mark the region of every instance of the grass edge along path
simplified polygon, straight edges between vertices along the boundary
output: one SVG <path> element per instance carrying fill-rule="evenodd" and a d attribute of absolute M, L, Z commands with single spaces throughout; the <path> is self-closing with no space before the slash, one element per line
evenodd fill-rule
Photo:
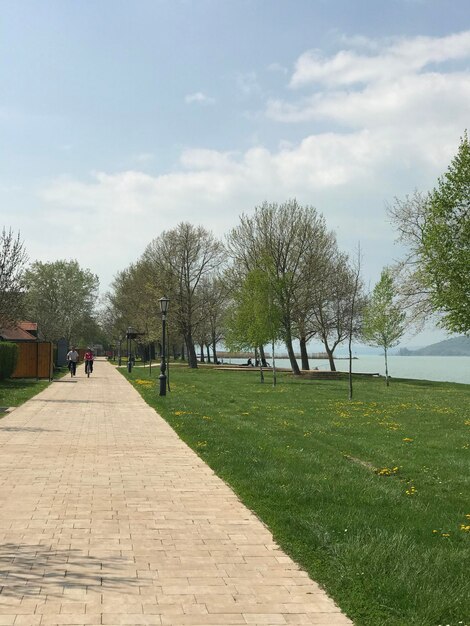
<path fill-rule="evenodd" d="M 263 386 L 255 374 L 173 367 L 170 393 L 162 399 L 158 395 L 158 368 L 149 379 L 149 368 L 134 368 L 132 375 L 120 370 L 191 448 L 235 491 L 242 501 L 268 526 L 278 544 L 322 586 L 357 626 L 470 626 L 470 477 L 468 472 L 470 451 L 470 386 L 395 379 L 387 390 L 382 379 L 355 380 L 355 400 L 348 402 L 347 381 L 306 381 L 281 374 L 277 388 L 273 388 L 269 376 Z"/>
<path fill-rule="evenodd" d="M 16 408 L 36 395 L 49 386 L 52 381 L 45 379 L 27 378 L 29 379 L 8 379 L 0 381 L 0 419 L 7 414 L 3 409 L 9 408 L 12 409 Z M 66 367 L 55 369 L 53 380 L 63 377 L 68 371 Z"/>

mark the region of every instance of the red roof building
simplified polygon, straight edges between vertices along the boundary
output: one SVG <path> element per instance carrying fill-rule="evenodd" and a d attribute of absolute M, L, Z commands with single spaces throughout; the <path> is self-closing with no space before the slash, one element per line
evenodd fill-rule
<path fill-rule="evenodd" d="M 9 341 L 36 341 L 38 332 L 37 327 L 37 323 L 27 321 L 17 322 L 16 326 L 0 327 L 0 340 Z"/>

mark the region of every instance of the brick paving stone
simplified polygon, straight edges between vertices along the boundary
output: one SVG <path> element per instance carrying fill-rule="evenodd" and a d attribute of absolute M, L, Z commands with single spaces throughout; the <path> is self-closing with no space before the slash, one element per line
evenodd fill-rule
<path fill-rule="evenodd" d="M 74 626 L 94 626 L 97 624 L 101 624 L 101 615 L 99 614 L 92 615 L 74 614 L 64 614 L 43 614 L 40 622 L 41 626 L 54 626 L 58 625 L 63 626 L 67 625 Z"/>
<path fill-rule="evenodd" d="M 97 360 L 92 378 L 87 379 L 79 366 L 76 378 L 52 383 L 47 389 L 0 420 L 0 626 L 65 626 L 126 625 L 195 626 L 306 624 L 313 626 L 349 626 L 353 623 L 341 613 L 330 598 L 273 542 L 272 535 L 200 458 L 189 449 L 159 415 L 149 407 L 109 362 Z"/>
<path fill-rule="evenodd" d="M 15 626 L 35 626 L 41 624 L 41 615 L 17 615 L 14 622 Z"/>

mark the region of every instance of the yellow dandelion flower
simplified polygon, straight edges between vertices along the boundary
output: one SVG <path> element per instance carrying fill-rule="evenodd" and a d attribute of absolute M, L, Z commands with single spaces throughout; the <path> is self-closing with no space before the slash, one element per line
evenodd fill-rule
<path fill-rule="evenodd" d="M 380 476 L 389 476 L 393 475 L 397 473 L 399 469 L 398 467 L 388 468 L 389 467 L 385 467 L 377 470 L 376 469 L 376 473 Z"/>

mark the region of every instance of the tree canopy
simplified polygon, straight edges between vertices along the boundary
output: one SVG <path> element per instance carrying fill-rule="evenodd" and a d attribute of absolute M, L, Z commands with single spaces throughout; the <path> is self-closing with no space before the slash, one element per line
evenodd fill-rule
<path fill-rule="evenodd" d="M 185 222 L 171 230 L 164 232 L 147 246 L 142 259 L 153 272 L 154 280 L 164 287 L 166 293 L 172 301 L 171 316 L 187 347 L 189 367 L 197 368 L 197 360 L 194 343 L 194 338 L 198 322 L 204 314 L 204 299 L 201 295 L 201 287 L 205 280 L 214 275 L 222 265 L 224 257 L 222 244 L 205 228 Z"/>
<path fill-rule="evenodd" d="M 25 265 L 27 260 L 27 256 L 19 234 L 15 237 L 11 229 L 7 231 L 3 228 L 0 238 L 0 326 L 13 324 L 19 321 L 23 313 L 23 305 L 24 283 L 23 278 Z"/>
<path fill-rule="evenodd" d="M 402 200 L 396 199 L 394 205 L 389 208 L 389 214 L 399 233 L 399 240 L 408 246 L 408 254 L 396 267 L 399 283 L 398 288 L 402 305 L 409 313 L 412 320 L 421 324 L 433 315 L 440 316 L 439 323 L 449 331 L 468 334 L 470 330 L 470 145 L 466 131 L 458 150 L 447 171 L 439 180 L 435 189 L 427 194 L 416 192 Z"/>
<path fill-rule="evenodd" d="M 470 330 L 470 145 L 466 132 L 461 141 L 458 152 L 443 177 L 439 179 L 438 185 L 428 197 L 426 220 L 424 226 L 420 252 L 423 262 L 423 275 L 424 281 L 429 290 L 432 303 L 435 309 L 443 313 L 441 324 L 450 331 L 468 334 Z"/>
<path fill-rule="evenodd" d="M 369 302 L 364 311 L 363 326 L 363 336 L 366 342 L 373 346 L 382 347 L 384 351 L 386 375 L 386 384 L 389 385 L 388 372 L 388 350 L 392 347 L 396 346 L 404 333 L 406 327 L 405 322 L 406 315 L 395 301 L 396 292 L 394 288 L 393 278 L 389 269 L 386 268 L 382 271 L 380 281 L 375 285 Z"/>
<path fill-rule="evenodd" d="M 44 263 L 37 261 L 25 272 L 25 280 L 27 284 L 26 307 L 29 316 L 38 323 L 38 329 L 47 340 L 54 341 L 64 337 L 70 343 L 75 342 L 88 335 L 87 329 L 90 325 L 95 323 L 95 307 L 98 294 L 99 281 L 97 276 L 93 274 L 87 269 L 82 269 L 76 260 L 60 260 Z"/>
<path fill-rule="evenodd" d="M 282 313 L 282 337 L 286 346 L 293 373 L 300 374 L 293 347 L 293 338 L 298 334 L 299 324 L 307 318 L 308 313 L 303 306 L 306 302 L 305 287 L 317 280 L 323 279 L 317 273 L 331 250 L 332 239 L 327 229 L 324 217 L 317 213 L 316 209 L 309 206 L 303 207 L 294 199 L 281 204 L 264 202 L 261 206 L 255 208 L 253 216 L 241 215 L 239 225 L 228 234 L 228 247 L 231 255 L 242 274 L 258 268 L 271 277 L 271 284 L 277 287 L 277 302 Z"/>
<path fill-rule="evenodd" d="M 234 350 L 252 349 L 275 341 L 281 337 L 282 312 L 276 300 L 276 289 L 272 284 L 269 275 L 259 269 L 253 269 L 248 273 L 239 289 L 233 296 L 234 304 L 228 316 L 227 322 L 226 345 Z"/>
<path fill-rule="evenodd" d="M 303 369 L 308 369 L 307 343 L 315 334 L 323 341 L 334 369 L 333 353 L 336 346 L 351 335 L 351 324 L 356 324 L 356 312 L 352 320 L 351 307 L 357 312 L 360 299 L 356 289 L 360 283 L 351 269 L 347 256 L 339 252 L 335 234 L 327 229 L 325 218 L 310 206 L 303 207 L 294 199 L 281 204 L 264 202 L 250 215 L 241 214 L 239 223 L 227 236 L 228 259 L 223 243 L 203 227 L 185 223 L 162 233 L 151 241 L 138 261 L 119 273 L 107 298 L 106 321 L 116 336 L 121 336 L 123 327 L 133 325 L 145 332 L 149 342 L 158 339 L 160 332 L 155 304 L 164 292 L 171 300 L 171 312 L 168 317 L 170 334 L 182 347 L 173 354 L 187 354 L 189 367 L 197 367 L 195 344 L 200 346 L 201 360 L 205 358 L 203 349 L 212 346 L 214 362 L 218 360 L 215 348 L 218 342 L 225 341 L 226 345 L 259 349 L 261 363 L 265 362 L 264 347 L 269 342 L 282 340 L 286 346 L 293 372 L 300 373 L 293 345 L 295 339 L 299 340 Z M 227 308 L 233 314 L 226 316 Z"/>

